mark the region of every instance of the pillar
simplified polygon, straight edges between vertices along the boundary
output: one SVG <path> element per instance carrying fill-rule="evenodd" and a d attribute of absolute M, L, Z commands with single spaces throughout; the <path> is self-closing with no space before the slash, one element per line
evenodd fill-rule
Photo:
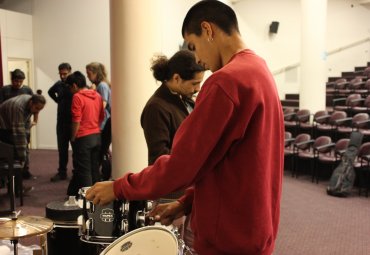
<path fill-rule="evenodd" d="M 326 34 L 327 1 L 328 0 L 301 0 L 301 64 L 300 75 L 301 79 L 300 90 L 300 109 L 308 109 L 313 113 L 326 108 L 326 87 L 327 75 L 325 42 Z"/>
<path fill-rule="evenodd" d="M 147 0 L 124 1 L 118 0 L 110 0 L 110 7 L 111 51 L 111 73 L 112 95 L 112 172 L 113 179 L 121 176 L 128 171 L 138 172 L 144 168 L 147 164 L 147 149 L 142 129 L 140 125 L 140 118 L 142 110 L 146 102 L 155 89 L 153 76 L 150 70 L 150 61 L 154 53 L 160 49 L 161 41 L 161 34 L 159 20 L 160 15 L 164 15 L 163 11 L 158 10 L 160 6 L 157 1 Z"/>

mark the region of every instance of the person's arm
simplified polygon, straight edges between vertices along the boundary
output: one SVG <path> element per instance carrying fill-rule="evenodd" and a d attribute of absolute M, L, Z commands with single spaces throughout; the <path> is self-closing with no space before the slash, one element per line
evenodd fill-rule
<path fill-rule="evenodd" d="M 31 122 L 31 126 L 29 127 L 32 127 L 36 125 L 38 121 L 38 119 L 39 113 L 34 113 L 33 116 L 33 121 Z"/>
<path fill-rule="evenodd" d="M 15 116 L 13 117 L 12 130 L 14 144 L 17 156 L 17 159 L 21 161 L 22 162 L 24 162 L 26 158 L 26 149 L 28 142 L 27 143 L 26 128 L 26 123 L 23 115 L 24 115 L 22 110 L 18 109 L 17 112 L 14 112 Z"/>
<path fill-rule="evenodd" d="M 148 152 L 148 162 L 151 166 L 159 156 L 163 155 L 170 154 L 171 139 L 170 128 L 170 118 L 168 114 L 160 105 L 156 104 L 150 104 L 145 107 L 141 117 L 141 125 L 143 129 L 145 138 L 147 144 Z"/>
<path fill-rule="evenodd" d="M 103 122 L 105 117 L 104 103 L 102 100 L 102 106 L 100 110 L 99 119 L 99 126 L 100 126 L 102 122 Z"/>
<path fill-rule="evenodd" d="M 72 142 L 75 141 L 76 136 L 80 126 L 80 122 L 72 122 L 71 129 L 72 127 L 71 135 L 71 139 L 70 139 Z"/>
<path fill-rule="evenodd" d="M 97 91 L 101 96 L 103 103 L 103 107 L 105 110 L 109 99 L 109 89 L 110 91 L 109 85 L 104 82 L 103 82 L 99 84 L 97 88 Z"/>
<path fill-rule="evenodd" d="M 198 97 L 197 105 L 192 113 L 185 120 L 177 131 L 172 148 L 170 157 L 165 155 L 158 158 L 153 165 L 146 168 L 137 174 L 129 173 L 114 182 L 114 189 L 115 195 L 118 199 L 123 198 L 130 200 L 155 199 L 174 191 L 187 188 L 197 181 L 200 180 L 222 160 L 231 144 L 243 135 L 235 132 L 234 137 L 225 141 L 221 139 L 229 122 L 235 112 L 235 107 L 234 103 L 230 98 L 214 81 L 204 92 L 205 84 Z M 206 164 L 206 168 L 202 167 Z"/>
<path fill-rule="evenodd" d="M 59 100 L 58 95 L 58 89 L 59 85 L 60 84 L 56 83 L 54 85 L 50 87 L 48 91 L 48 94 L 57 104 Z"/>
<path fill-rule="evenodd" d="M 71 141 L 73 142 L 75 139 L 77 135 L 80 125 L 80 123 L 82 115 L 81 108 L 82 110 L 82 103 L 80 99 L 77 94 L 74 94 L 73 99 L 72 97 L 71 114 L 72 118 L 71 133 Z"/>

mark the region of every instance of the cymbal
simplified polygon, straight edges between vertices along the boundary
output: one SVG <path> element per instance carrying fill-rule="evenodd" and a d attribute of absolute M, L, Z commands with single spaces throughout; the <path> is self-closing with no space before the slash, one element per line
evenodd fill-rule
<path fill-rule="evenodd" d="M 26 237 L 43 234 L 49 232 L 53 227 L 53 222 L 49 219 L 43 217 L 35 216 L 18 216 L 18 218 L 14 220 L 10 218 L 0 218 L 0 239 L 15 240 L 21 238 Z"/>

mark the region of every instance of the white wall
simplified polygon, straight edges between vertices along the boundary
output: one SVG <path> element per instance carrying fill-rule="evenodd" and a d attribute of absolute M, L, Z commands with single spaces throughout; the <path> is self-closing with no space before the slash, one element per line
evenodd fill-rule
<path fill-rule="evenodd" d="M 32 64 L 33 56 L 33 43 L 32 20 L 32 16 L 30 15 L 18 13 L 1 9 L 0 10 L 0 20 L 1 40 L 2 54 L 3 76 L 3 80 L 4 84 L 9 83 L 9 72 L 8 67 L 7 60 L 10 58 L 17 58 L 30 59 Z M 31 70 L 32 72 L 32 65 Z"/>
<path fill-rule="evenodd" d="M 38 0 L 34 2 L 33 15 L 34 19 L 34 36 L 35 72 L 37 88 L 42 89 L 48 100 L 46 107 L 40 114 L 38 128 L 38 148 L 56 148 L 56 104 L 47 95 L 47 91 L 53 83 L 59 79 L 58 70 L 58 65 L 62 62 L 69 62 L 74 70 L 79 70 L 85 73 L 85 65 L 93 61 L 97 61 L 103 63 L 110 71 L 110 44 L 109 21 L 109 1 L 93 0 L 65 0 L 61 1 L 57 0 Z"/>
<path fill-rule="evenodd" d="M 301 23 L 300 18 L 301 12 L 299 0 L 266 0 L 262 1 L 256 0 L 242 0 L 233 5 L 239 16 L 241 32 L 248 46 L 262 56 L 267 62 L 271 70 L 276 73 L 282 68 L 300 63 L 300 53 Z M 358 1 L 328 0 L 327 29 L 327 52 L 347 45 L 370 36 L 370 12 L 369 8 L 358 4 Z M 348 49 L 343 52 L 331 55 L 327 58 L 328 76 L 337 76 L 343 71 L 349 71 L 353 70 L 354 66 L 364 66 L 370 59 L 369 48 L 370 50 L 370 43 L 364 43 L 364 44 Z M 286 93 L 299 93 L 299 67 L 288 70 L 290 71 L 275 75 L 280 97 L 283 98 Z M 273 36 L 269 36 L 268 31 L 269 25 L 272 21 L 279 21 L 279 29 L 277 34 Z"/>
<path fill-rule="evenodd" d="M 33 16 L 0 10 L 0 23 L 2 36 L 3 65 L 6 69 L 6 59 L 10 57 L 34 58 L 33 67 L 35 74 L 35 89 L 43 89 L 45 96 L 49 87 L 59 78 L 57 68 L 58 64 L 65 61 L 70 62 L 74 70 L 85 71 L 85 65 L 92 61 L 100 61 L 110 68 L 109 1 L 93 0 L 36 0 L 33 7 Z M 300 0 L 240 0 L 232 6 L 239 16 L 241 33 L 248 46 L 265 59 L 270 68 L 274 72 L 293 64 L 298 64 L 300 60 Z M 334 50 L 370 36 L 370 8 L 358 5 L 356 0 L 328 0 L 327 43 L 327 51 Z M 182 42 L 181 29 L 182 21 L 188 9 L 197 0 L 156 0 L 162 13 L 156 14 L 162 25 L 162 34 L 158 35 L 161 39 L 161 47 L 155 51 L 171 56 Z M 337 76 L 343 71 L 350 71 L 355 66 L 364 66 L 370 59 L 370 42 L 328 56 L 328 76 Z M 41 114 L 37 129 L 38 137 L 37 148 L 56 148 L 56 137 L 55 133 L 56 117 L 56 104 L 47 96 L 48 102 Z M 280 97 L 283 98 L 286 93 L 297 93 L 299 89 L 299 68 L 294 68 L 286 72 L 275 75 Z M 273 21 L 280 21 L 279 29 L 277 34 L 273 36 L 268 35 L 269 24 Z M 149 94 L 157 88 L 153 78 L 153 83 L 148 85 Z M 131 23 L 135 27 L 135 20 Z M 7 69 L 3 74 L 7 76 Z M 147 67 L 149 71 L 149 58 Z"/>

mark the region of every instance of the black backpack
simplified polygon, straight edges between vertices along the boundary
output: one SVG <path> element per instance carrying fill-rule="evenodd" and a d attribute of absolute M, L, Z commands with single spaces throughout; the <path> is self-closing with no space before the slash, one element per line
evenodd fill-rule
<path fill-rule="evenodd" d="M 359 148 L 362 142 L 363 136 L 360 132 L 352 132 L 348 146 L 342 157 L 342 159 L 340 163 L 335 170 L 334 170 L 329 182 L 329 186 L 327 188 L 327 194 L 330 195 L 340 197 L 347 197 L 351 192 L 355 179 L 355 173 L 353 165 L 355 159 L 358 154 Z"/>

